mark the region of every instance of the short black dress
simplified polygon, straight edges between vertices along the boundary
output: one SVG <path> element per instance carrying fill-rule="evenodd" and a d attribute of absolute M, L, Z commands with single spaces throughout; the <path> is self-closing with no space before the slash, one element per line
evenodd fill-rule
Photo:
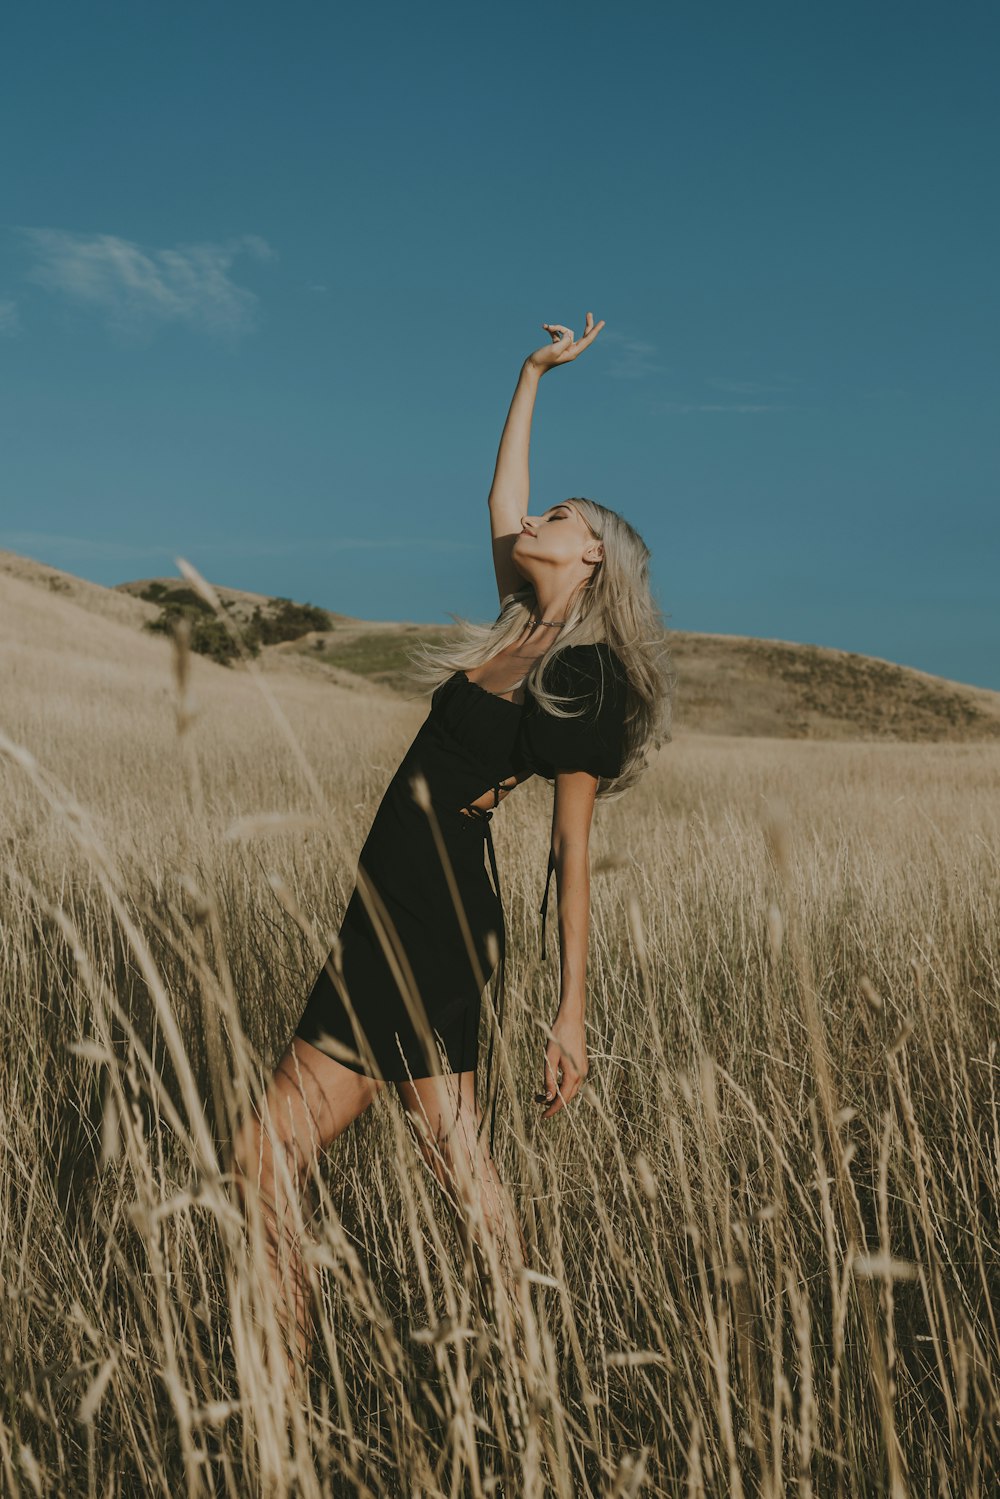
<path fill-rule="evenodd" d="M 440 1044 L 451 1072 L 476 1071 L 482 991 L 499 969 L 495 1000 L 498 1024 L 502 1024 L 505 924 L 488 811 L 469 816 L 461 810 L 490 789 L 499 803 L 498 783 L 516 774 L 521 781 L 536 773 L 553 780 L 557 770 L 583 769 L 606 779 L 620 774 L 624 759 L 628 679 L 620 656 L 605 642 L 564 647 L 547 670 L 546 685 L 572 697 L 568 710 L 584 705 L 582 717 L 561 720 L 542 710 L 527 687 L 523 704 L 490 692 L 457 671 L 434 690 L 428 714 L 387 787 L 359 856 L 358 876 L 333 949 L 314 984 L 294 1034 L 321 1048 L 327 1036 L 356 1053 L 357 1062 L 330 1050 L 345 1067 L 392 1081 L 438 1075 L 446 1070 L 434 1049 Z M 550 850 L 541 910 L 543 956 L 545 913 L 554 859 Z M 416 1017 L 424 1012 L 436 1047 L 424 1048 Z M 345 998 L 354 1011 L 360 1030 L 356 1036 Z M 493 1048 L 492 1027 L 487 1070 L 487 1097 Z M 492 885 L 484 862 L 484 843 L 489 854 Z M 376 1065 L 367 1063 L 364 1042 Z"/>

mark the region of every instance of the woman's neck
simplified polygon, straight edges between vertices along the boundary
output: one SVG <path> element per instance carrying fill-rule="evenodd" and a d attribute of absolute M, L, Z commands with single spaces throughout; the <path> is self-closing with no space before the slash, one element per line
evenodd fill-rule
<path fill-rule="evenodd" d="M 533 620 L 536 624 L 547 627 L 553 625 L 560 627 L 568 622 L 579 585 L 575 585 L 570 589 L 562 589 L 553 592 L 535 589 L 535 606 L 529 610 Z"/>

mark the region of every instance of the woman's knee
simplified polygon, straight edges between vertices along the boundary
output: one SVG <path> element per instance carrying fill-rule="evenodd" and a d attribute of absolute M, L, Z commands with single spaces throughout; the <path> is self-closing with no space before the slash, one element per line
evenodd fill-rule
<path fill-rule="evenodd" d="M 338 1064 L 315 1047 L 295 1037 L 276 1066 L 262 1103 L 248 1108 L 232 1146 L 233 1170 L 241 1186 L 248 1176 L 269 1192 L 282 1187 L 286 1171 L 295 1190 L 304 1192 L 320 1152 L 366 1109 L 385 1084 Z"/>
<path fill-rule="evenodd" d="M 294 1113 L 279 1106 L 275 1109 L 274 1099 L 263 1115 L 255 1108 L 247 1112 L 236 1133 L 232 1145 L 232 1166 L 234 1177 L 242 1195 L 246 1195 L 248 1182 L 269 1196 L 285 1185 L 284 1176 L 286 1172 L 294 1190 L 301 1191 L 308 1152 L 301 1137 L 301 1121 Z M 280 1089 L 276 1098 L 282 1098 Z"/>
<path fill-rule="evenodd" d="M 426 1117 L 417 1113 L 414 1119 L 420 1150 L 441 1184 L 455 1198 L 455 1206 L 465 1214 L 476 1203 L 488 1225 L 498 1216 L 492 1188 L 495 1174 L 487 1143 L 480 1128 L 481 1118 L 475 1109 L 463 1103 L 454 1114 L 437 1116 L 432 1125 Z"/>

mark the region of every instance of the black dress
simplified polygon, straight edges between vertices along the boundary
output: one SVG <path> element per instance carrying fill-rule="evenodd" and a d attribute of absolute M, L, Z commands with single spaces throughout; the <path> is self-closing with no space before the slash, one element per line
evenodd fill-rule
<path fill-rule="evenodd" d="M 499 968 L 495 998 L 498 1022 L 502 1024 L 505 924 L 488 811 L 469 815 L 460 810 L 492 788 L 499 804 L 498 783 L 512 775 L 554 777 L 557 770 L 584 769 L 604 778 L 619 775 L 624 757 L 628 680 L 620 657 L 605 643 L 564 647 L 545 678 L 554 691 L 573 694 L 572 710 L 585 703 L 583 717 L 561 720 L 542 710 L 528 688 L 520 704 L 480 687 L 459 670 L 435 689 L 427 716 L 388 785 L 359 856 L 357 879 L 333 950 L 316 979 L 294 1034 L 322 1048 L 326 1036 L 351 1049 L 358 1061 L 329 1052 L 351 1070 L 396 1081 L 444 1073 L 440 1057 L 422 1044 L 418 1021 L 422 1007 L 453 1072 L 476 1071 L 482 990 Z M 554 859 L 550 850 L 541 910 L 543 957 L 546 906 Z M 354 1009 L 361 1032 L 356 1036 L 344 997 Z M 487 1098 L 493 1047 L 492 1028 L 487 1064 Z M 484 842 L 489 854 L 493 885 L 485 871 Z M 377 1066 L 368 1065 L 365 1042 Z"/>

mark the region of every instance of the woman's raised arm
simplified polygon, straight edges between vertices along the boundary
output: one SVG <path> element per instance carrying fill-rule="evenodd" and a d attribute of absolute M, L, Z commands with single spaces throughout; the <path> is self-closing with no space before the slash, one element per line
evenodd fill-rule
<path fill-rule="evenodd" d="M 527 512 L 530 492 L 529 459 L 531 425 L 539 379 L 546 370 L 573 360 L 594 340 L 604 325 L 604 320 L 594 326 L 593 313 L 587 312 L 585 333 L 577 341 L 571 329 L 563 325 L 543 324 L 552 341 L 528 356 L 522 367 L 501 437 L 489 499 L 493 558 L 500 601 L 523 585 L 523 579 L 512 559 L 511 552 L 520 528 L 521 516 Z"/>
<path fill-rule="evenodd" d="M 489 500 L 493 558 L 500 601 L 523 585 L 524 581 L 511 556 L 513 545 L 521 529 L 521 516 L 527 512 L 530 488 L 529 467 L 530 432 L 536 394 L 542 371 L 528 358 L 522 367 L 501 438 Z"/>

